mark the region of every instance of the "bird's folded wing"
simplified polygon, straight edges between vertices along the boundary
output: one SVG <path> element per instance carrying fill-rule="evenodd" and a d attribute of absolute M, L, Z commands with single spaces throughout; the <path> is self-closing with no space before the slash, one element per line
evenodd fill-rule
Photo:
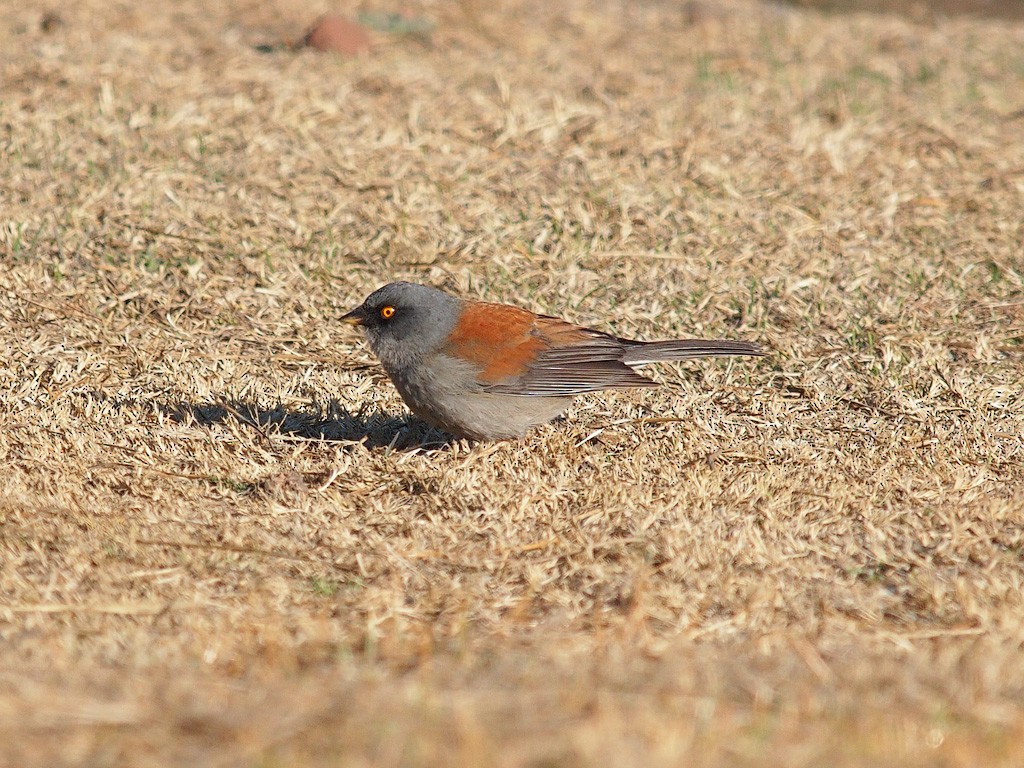
<path fill-rule="evenodd" d="M 486 391 L 529 396 L 572 396 L 590 392 L 616 388 L 643 387 L 655 387 L 657 383 L 637 373 L 618 359 L 582 358 L 577 354 L 562 360 L 558 354 L 542 353 L 534 364 L 529 367 L 525 373 L 515 380 L 496 384 L 483 384 L 482 388 Z"/>
<path fill-rule="evenodd" d="M 483 391 L 530 396 L 569 396 L 611 388 L 626 387 L 656 386 L 654 382 L 636 373 L 622 361 L 624 350 L 621 340 L 598 331 L 579 327 L 556 318 L 541 316 L 513 307 L 501 305 L 474 305 L 466 309 L 447 346 L 447 352 L 480 366 L 478 381 Z"/>

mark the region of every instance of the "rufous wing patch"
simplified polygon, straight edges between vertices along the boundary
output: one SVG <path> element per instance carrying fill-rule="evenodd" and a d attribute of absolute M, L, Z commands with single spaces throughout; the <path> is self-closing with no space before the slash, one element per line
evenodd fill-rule
<path fill-rule="evenodd" d="M 538 315 L 514 306 L 488 303 L 470 303 L 464 309 L 447 345 L 448 352 L 477 365 L 481 368 L 478 378 L 482 384 L 498 384 L 514 380 L 525 375 L 540 353 L 553 346 L 569 345 L 586 337 L 584 330 L 558 319 Z"/>

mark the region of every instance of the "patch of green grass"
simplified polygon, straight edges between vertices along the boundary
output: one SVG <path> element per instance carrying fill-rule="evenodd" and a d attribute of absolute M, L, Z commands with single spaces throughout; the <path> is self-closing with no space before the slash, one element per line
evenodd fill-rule
<path fill-rule="evenodd" d="M 699 54 L 696 59 L 696 74 L 698 82 L 707 88 L 731 91 L 736 89 L 735 77 L 730 72 L 722 72 L 716 62 L 716 57 L 711 54 Z"/>
<path fill-rule="evenodd" d="M 332 597 L 336 595 L 340 587 L 339 583 L 333 579 L 322 577 L 311 577 L 310 582 L 313 593 L 322 597 Z"/>
<path fill-rule="evenodd" d="M 942 69 L 925 60 L 921 60 L 918 64 L 915 74 L 915 81 L 920 85 L 926 85 L 938 79 Z"/>

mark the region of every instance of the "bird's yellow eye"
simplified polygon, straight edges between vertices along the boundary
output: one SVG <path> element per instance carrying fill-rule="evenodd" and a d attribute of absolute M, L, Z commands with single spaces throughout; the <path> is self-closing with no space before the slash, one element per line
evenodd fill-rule
<path fill-rule="evenodd" d="M 395 314 L 396 310 L 393 306 L 384 306 L 380 311 L 380 315 L 383 319 L 387 320 L 392 318 Z"/>

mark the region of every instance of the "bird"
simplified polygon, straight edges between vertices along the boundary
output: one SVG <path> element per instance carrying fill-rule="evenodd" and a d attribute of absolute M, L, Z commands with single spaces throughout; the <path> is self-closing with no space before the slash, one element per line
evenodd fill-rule
<path fill-rule="evenodd" d="M 495 441 L 522 437 L 533 428 L 556 419 L 580 394 L 609 389 L 660 386 L 656 382 L 636 372 L 633 368 L 655 362 L 722 356 L 759 356 L 764 354 L 756 344 L 745 341 L 684 339 L 648 342 L 628 339 L 514 306 L 464 299 L 430 286 L 407 282 L 392 282 L 372 292 L 362 304 L 341 317 L 341 321 L 362 327 L 370 347 L 408 407 L 425 422 L 456 437 L 479 441 Z"/>

